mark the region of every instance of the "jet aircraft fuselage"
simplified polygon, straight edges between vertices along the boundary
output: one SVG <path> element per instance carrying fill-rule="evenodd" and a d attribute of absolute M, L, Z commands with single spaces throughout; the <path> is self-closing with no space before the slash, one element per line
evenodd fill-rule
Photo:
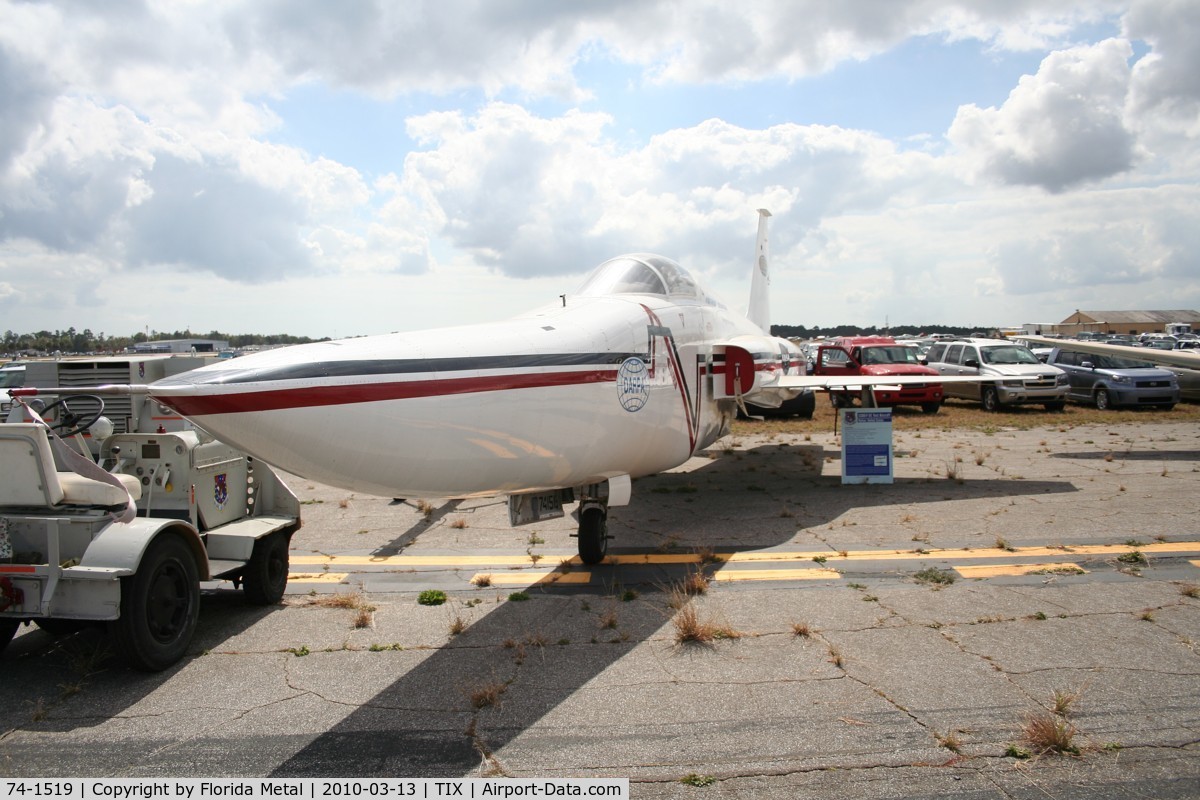
<path fill-rule="evenodd" d="M 803 355 L 793 343 L 765 334 L 759 327 L 713 300 L 683 268 L 662 256 L 636 255 L 615 258 L 598 267 L 577 294 L 508 321 L 293 346 L 225 361 L 150 385 L 150 394 L 219 438 L 287 471 L 349 490 L 395 497 L 452 497 L 522 493 L 595 484 L 649 474 L 675 467 L 725 434 L 738 408 L 734 395 L 752 395 L 755 381 L 802 372 Z M 738 386 L 725 378 L 736 362 Z"/>

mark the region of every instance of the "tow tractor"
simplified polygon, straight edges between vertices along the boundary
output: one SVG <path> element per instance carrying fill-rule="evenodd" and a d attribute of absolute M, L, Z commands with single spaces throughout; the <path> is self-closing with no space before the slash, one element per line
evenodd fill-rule
<path fill-rule="evenodd" d="M 61 364 L 53 364 L 60 374 L 26 381 L 6 422 L 0 424 L 0 652 L 8 645 L 21 624 L 33 623 L 55 635 L 93 622 L 107 625 L 116 652 L 135 668 L 151 671 L 166 669 L 183 657 L 190 645 L 198 617 L 202 581 L 230 580 L 253 605 L 279 603 L 287 586 L 290 538 L 300 528 L 299 501 L 268 465 L 213 439 L 134 389 L 107 396 L 118 415 L 117 425 L 105 416 L 106 398 L 96 391 L 28 388 L 32 385 L 62 386 Z M 187 368 L 187 358 L 176 364 L 152 363 L 151 377 Z M 148 360 L 140 357 L 124 365 L 145 380 Z"/>

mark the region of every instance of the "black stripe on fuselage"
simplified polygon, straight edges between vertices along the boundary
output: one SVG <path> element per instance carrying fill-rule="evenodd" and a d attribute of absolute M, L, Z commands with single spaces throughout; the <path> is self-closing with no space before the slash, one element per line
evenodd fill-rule
<path fill-rule="evenodd" d="M 218 385 L 344 377 L 367 377 L 389 375 L 545 368 L 583 366 L 617 366 L 630 357 L 649 358 L 643 353 L 600 352 L 596 353 L 550 353 L 428 358 L 327 361 L 239 369 L 235 363 L 209 374 L 191 373 L 158 381 L 159 386 L 206 384 Z"/>

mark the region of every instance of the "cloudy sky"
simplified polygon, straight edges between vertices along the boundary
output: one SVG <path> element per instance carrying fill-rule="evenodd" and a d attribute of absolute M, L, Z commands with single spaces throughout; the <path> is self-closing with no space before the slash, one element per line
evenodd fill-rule
<path fill-rule="evenodd" d="M 570 292 L 596 263 L 622 252 L 656 251 L 684 263 L 732 307 L 745 307 L 757 208 L 772 210 L 773 310 L 776 324 L 1008 324 L 1061 320 L 1076 309 L 1200 309 L 1200 4 L 1192 0 L 537 0 L 257 0 L 0 2 L 0 328 L 20 333 L 74 327 L 114 336 L 148 330 L 348 336 L 503 318 Z"/>

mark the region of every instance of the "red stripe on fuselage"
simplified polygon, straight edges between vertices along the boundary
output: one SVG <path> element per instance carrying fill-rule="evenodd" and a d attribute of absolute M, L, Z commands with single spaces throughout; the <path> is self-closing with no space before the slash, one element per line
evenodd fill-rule
<path fill-rule="evenodd" d="M 155 395 L 151 388 L 151 395 L 159 402 L 175 409 L 185 416 L 199 416 L 375 402 L 521 389 L 541 388 L 616 381 L 616 369 L 602 370 L 516 374 L 374 383 L 325 385 L 206 395 Z"/>

